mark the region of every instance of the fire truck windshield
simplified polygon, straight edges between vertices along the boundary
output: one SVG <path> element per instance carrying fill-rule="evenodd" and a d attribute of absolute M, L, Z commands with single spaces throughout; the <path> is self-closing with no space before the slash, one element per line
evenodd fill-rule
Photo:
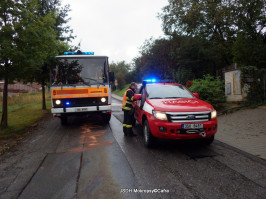
<path fill-rule="evenodd" d="M 88 57 L 80 58 L 68 57 L 70 58 L 63 57 L 65 58 L 58 58 L 57 60 L 56 67 L 52 70 L 52 74 L 51 79 L 52 85 L 65 85 L 82 84 L 89 85 L 102 84 L 107 83 L 107 59 L 103 57 L 103 58 L 95 58 Z"/>
<path fill-rule="evenodd" d="M 177 98 L 195 98 L 186 88 L 181 85 L 171 85 L 153 84 L 149 84 L 145 87 L 147 87 L 147 97 L 150 99 L 160 99 Z"/>

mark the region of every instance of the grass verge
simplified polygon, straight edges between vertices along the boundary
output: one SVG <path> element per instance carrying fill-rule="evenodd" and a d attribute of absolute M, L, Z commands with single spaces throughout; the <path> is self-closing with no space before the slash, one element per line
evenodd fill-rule
<path fill-rule="evenodd" d="M 50 112 L 49 110 L 42 110 L 42 95 L 40 92 L 36 93 L 23 94 L 15 96 L 9 97 L 8 102 L 8 128 L 4 129 L 0 129 L 0 140 L 6 140 L 12 138 L 17 138 L 21 137 L 24 133 L 25 130 L 33 125 L 38 121 L 44 117 L 44 115 Z M 51 108 L 51 104 L 49 99 L 49 95 L 47 92 L 46 97 L 47 97 L 46 101 L 46 104 L 47 108 Z M 1 105 L 0 116 L 2 113 L 2 101 L 1 103 L 0 101 Z"/>
<path fill-rule="evenodd" d="M 117 89 L 119 90 L 115 90 L 111 92 L 117 95 L 122 96 L 123 96 L 125 92 L 129 87 L 130 84 L 126 84 L 124 88 L 121 90 Z"/>

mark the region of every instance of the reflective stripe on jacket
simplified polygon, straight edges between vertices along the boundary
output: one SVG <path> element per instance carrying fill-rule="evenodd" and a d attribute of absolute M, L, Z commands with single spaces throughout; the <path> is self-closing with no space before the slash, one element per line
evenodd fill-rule
<path fill-rule="evenodd" d="M 126 90 L 123 97 L 122 105 L 122 109 L 125 110 L 132 110 L 133 106 L 134 91 L 130 88 Z"/>

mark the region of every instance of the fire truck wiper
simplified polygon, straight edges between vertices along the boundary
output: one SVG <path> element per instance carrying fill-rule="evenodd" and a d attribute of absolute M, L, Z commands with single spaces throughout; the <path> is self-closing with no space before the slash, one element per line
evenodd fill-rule
<path fill-rule="evenodd" d="M 90 83 L 83 82 L 84 85 L 91 86 Z"/>
<path fill-rule="evenodd" d="M 101 85 L 104 85 L 105 87 L 105 84 L 100 82 L 95 79 L 89 78 L 84 78 L 87 79 L 92 80 Z"/>

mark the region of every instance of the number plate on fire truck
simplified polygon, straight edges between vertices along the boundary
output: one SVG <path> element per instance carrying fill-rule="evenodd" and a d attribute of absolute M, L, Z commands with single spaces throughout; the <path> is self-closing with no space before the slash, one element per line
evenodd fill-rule
<path fill-rule="evenodd" d="M 182 124 L 181 128 L 182 126 L 182 129 L 198 129 L 203 128 L 203 124 L 201 123 L 198 123 L 194 124 Z"/>

